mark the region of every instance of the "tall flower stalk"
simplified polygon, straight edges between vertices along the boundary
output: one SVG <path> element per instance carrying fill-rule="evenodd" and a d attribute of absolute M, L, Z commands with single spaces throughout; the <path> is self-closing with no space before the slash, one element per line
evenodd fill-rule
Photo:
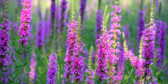
<path fill-rule="evenodd" d="M 23 45 L 27 45 L 28 43 L 28 37 L 30 34 L 30 24 L 32 16 L 31 18 L 32 13 L 31 10 L 32 5 L 32 1 L 30 0 L 24 0 L 22 4 L 23 8 L 21 12 L 20 20 L 21 18 L 20 24 L 21 24 L 19 28 L 19 32 L 18 33 L 20 37 L 19 42 L 19 43 Z"/>
<path fill-rule="evenodd" d="M 63 33 L 65 29 L 64 30 L 66 23 L 65 19 L 66 21 L 66 15 L 67 3 L 69 3 L 65 0 L 63 0 L 61 1 L 60 12 L 60 17 L 59 22 L 60 20 L 59 28 L 59 32 L 58 30 L 59 34 L 59 55 L 60 57 L 63 47 L 63 39 L 64 41 L 63 37 Z"/>
<path fill-rule="evenodd" d="M 77 31 L 76 33 L 77 29 L 77 21 L 74 20 L 72 21 L 68 24 L 68 33 L 67 37 L 68 35 L 67 42 L 66 46 L 67 44 L 67 46 L 65 58 L 65 69 L 64 78 L 66 79 L 65 82 L 66 82 L 68 78 L 72 75 L 71 73 L 72 63 L 72 59 L 75 53 L 74 54 L 74 50 L 77 44 Z"/>
<path fill-rule="evenodd" d="M 106 26 L 107 20 L 109 15 L 106 14 L 107 10 L 107 6 L 106 5 L 103 19 L 103 31 L 102 29 L 103 33 L 99 40 L 100 43 L 98 44 L 97 57 L 97 62 L 96 75 L 98 75 L 98 79 L 100 82 L 104 82 L 102 81 L 107 78 L 107 68 L 106 70 L 107 66 L 107 62 L 109 54 L 109 48 L 110 46 L 108 42 L 109 40 L 109 35 L 107 31 Z"/>
<path fill-rule="evenodd" d="M 55 84 L 55 80 L 56 82 L 55 78 L 57 74 L 58 70 L 57 72 L 57 55 L 53 53 L 51 53 L 51 55 L 49 57 L 49 63 L 48 64 L 49 66 L 47 74 L 47 84 Z"/>
<path fill-rule="evenodd" d="M 50 30 L 51 28 L 50 33 L 50 38 L 49 42 L 52 43 L 53 41 L 55 29 L 54 30 L 55 26 L 54 24 L 55 22 L 55 15 L 57 14 L 55 14 L 57 7 L 56 9 L 56 5 L 55 0 L 51 0 L 51 4 L 50 11 L 51 16 L 50 21 L 51 19 L 50 26 Z M 50 46 L 51 46 L 51 45 L 50 44 Z"/>
<path fill-rule="evenodd" d="M 37 46 L 39 49 L 43 47 L 44 39 L 44 35 L 43 26 L 43 22 L 41 21 L 37 23 L 37 39 L 36 43 L 37 41 Z"/>
<path fill-rule="evenodd" d="M 81 26 L 81 30 L 83 28 L 83 24 L 85 19 L 85 14 L 86 10 L 87 0 L 80 0 L 80 7 L 79 14 L 81 18 L 81 24 L 80 22 Z"/>
<path fill-rule="evenodd" d="M 7 70 L 8 60 L 9 57 L 7 53 L 9 44 L 9 33 L 8 33 L 10 29 L 10 23 L 8 19 L 8 0 L 6 0 L 5 3 L 5 9 L 4 13 L 5 11 L 4 19 L 1 25 L 0 26 L 2 29 L 0 29 L 0 71 L 2 78 L 0 79 L 2 83 L 7 83 L 8 79 L 7 78 L 7 73 L 4 72 L 7 72 L 8 68 Z"/>
<path fill-rule="evenodd" d="M 121 17 L 122 16 L 118 15 L 121 11 L 121 6 L 120 8 L 118 0 L 116 0 L 115 4 L 112 6 L 113 12 L 111 14 L 112 18 L 111 19 L 110 31 L 109 29 L 110 37 L 111 48 L 110 53 L 112 54 L 110 54 L 108 63 L 109 71 L 108 75 L 109 75 L 108 79 L 108 83 L 110 84 L 111 83 L 115 83 L 116 79 L 115 74 L 116 73 L 115 66 L 114 66 L 116 63 L 118 59 L 118 57 L 117 57 L 119 52 L 119 48 L 118 50 L 119 44 L 119 35 L 121 34 L 120 29 L 121 26 L 119 22 L 121 21 Z"/>
<path fill-rule="evenodd" d="M 152 65 L 152 59 L 156 58 L 154 57 L 155 55 L 154 50 L 155 46 L 154 42 L 155 44 L 155 29 L 156 27 L 154 21 L 154 14 L 155 4 L 156 0 L 154 0 L 152 6 L 150 16 L 150 23 L 148 27 L 147 27 L 143 33 L 143 40 L 142 38 L 143 43 L 142 54 L 144 61 L 143 65 L 144 69 L 144 79 L 145 77 L 144 82 L 145 84 L 148 83 L 149 83 L 149 78 L 150 78 L 152 77 L 151 70 L 150 66 Z"/>
<path fill-rule="evenodd" d="M 96 45 L 99 43 L 98 40 L 100 38 L 102 29 L 102 19 L 103 21 L 102 15 L 102 11 L 100 10 L 98 10 L 96 14 L 97 14 L 96 19 L 96 32 L 95 30 L 96 34 L 96 38 L 95 36 L 96 40 Z"/>
<path fill-rule="evenodd" d="M 156 40 L 157 38 L 156 42 L 158 45 L 158 47 L 157 52 L 158 52 L 157 56 L 158 60 L 157 61 L 157 65 L 161 68 L 166 58 L 165 54 L 166 44 L 166 23 L 160 20 L 157 20 L 156 23 Z M 166 66 L 166 65 L 164 65 L 163 67 L 165 70 Z"/>
<path fill-rule="evenodd" d="M 139 49 L 141 37 L 142 37 L 144 29 L 145 29 L 145 23 L 144 16 L 144 12 L 142 11 L 140 11 L 139 14 L 138 27 L 138 33 L 137 37 L 138 43 L 137 45 L 138 49 Z"/>

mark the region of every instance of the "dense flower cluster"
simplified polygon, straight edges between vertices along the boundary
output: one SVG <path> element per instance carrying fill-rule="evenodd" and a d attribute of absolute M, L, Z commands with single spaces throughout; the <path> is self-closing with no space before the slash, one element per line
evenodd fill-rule
<path fill-rule="evenodd" d="M 141 38 L 143 34 L 143 32 L 145 28 L 145 23 L 144 16 L 144 12 L 140 11 L 139 14 L 138 27 L 138 33 L 137 38 L 138 42 L 137 46 L 138 44 L 138 49 L 139 47 Z"/>
<path fill-rule="evenodd" d="M 27 45 L 28 43 L 28 37 L 30 33 L 30 25 L 28 24 L 30 24 L 32 12 L 31 13 L 32 1 L 30 0 L 24 0 L 22 4 L 23 6 L 23 10 L 22 8 L 20 19 L 22 20 L 20 22 L 21 24 L 19 28 L 19 32 L 18 33 L 21 38 L 20 37 L 19 43 L 24 44 L 22 45 Z"/>
<path fill-rule="evenodd" d="M 48 64 L 49 66 L 47 74 L 47 84 L 55 84 L 55 77 L 57 73 L 57 55 L 53 53 L 49 56 L 49 63 Z"/>
<path fill-rule="evenodd" d="M 106 71 L 107 66 L 107 62 L 109 55 L 109 48 L 110 46 L 108 42 L 109 40 L 109 35 L 106 29 L 102 35 L 99 40 L 100 42 L 98 45 L 97 56 L 98 60 L 97 58 L 97 64 L 96 75 L 100 76 L 99 77 L 99 80 L 102 81 L 105 79 L 106 79 L 107 75 L 107 69 Z"/>
<path fill-rule="evenodd" d="M 163 64 L 165 59 L 166 59 L 165 53 L 166 45 L 166 23 L 162 22 L 164 21 L 158 20 L 156 22 L 156 35 L 155 36 L 157 37 L 154 37 L 158 40 L 156 40 L 156 44 L 158 44 L 158 51 L 157 49 L 158 53 L 157 57 L 158 59 L 157 64 L 161 69 L 162 64 Z M 167 66 L 162 67 L 164 68 Z"/>
<path fill-rule="evenodd" d="M 72 61 L 72 59 L 75 53 L 74 54 L 74 50 L 77 44 L 77 31 L 76 33 L 77 27 L 77 21 L 74 20 L 72 21 L 68 24 L 68 33 L 67 37 L 68 35 L 67 41 L 67 45 L 66 43 L 67 47 L 65 58 L 65 69 L 64 78 L 67 79 L 71 76 Z M 67 81 L 66 79 L 65 81 Z"/>
<path fill-rule="evenodd" d="M 115 66 L 114 66 L 116 63 L 118 59 L 117 54 L 118 56 L 119 48 L 118 50 L 119 44 L 119 40 L 118 42 L 119 38 L 120 33 L 121 35 L 120 28 L 121 26 L 119 22 L 121 21 L 121 17 L 122 16 L 118 15 L 121 11 L 121 10 L 120 6 L 116 5 L 112 6 L 113 13 L 112 11 L 111 15 L 112 17 L 111 19 L 111 23 L 109 32 L 110 36 L 109 34 L 110 41 L 110 45 L 112 45 L 112 47 L 110 49 L 110 53 L 111 53 L 109 57 L 109 63 L 108 61 L 109 65 L 109 78 L 108 76 L 109 81 L 107 82 L 111 83 L 115 83 L 114 82 L 116 79 L 115 75 L 116 71 L 115 70 Z"/>
<path fill-rule="evenodd" d="M 102 15 L 102 11 L 100 10 L 97 11 L 96 22 L 96 32 L 95 30 L 96 34 L 96 37 L 95 35 L 96 40 L 96 44 L 100 43 L 98 41 L 98 39 L 99 39 L 101 35 L 102 25 L 102 19 L 103 21 Z"/>
<path fill-rule="evenodd" d="M 155 44 L 154 46 L 155 36 L 155 25 L 153 22 L 148 28 L 147 27 L 143 33 L 143 40 L 142 38 L 143 42 L 143 44 L 142 51 L 143 49 L 142 54 L 144 61 L 144 63 L 143 63 L 145 75 L 150 76 L 151 76 L 151 69 L 150 71 L 149 67 L 152 63 L 152 59 L 154 59 L 155 54 L 154 51 Z"/>
<path fill-rule="evenodd" d="M 64 20 L 66 19 L 66 15 L 67 3 L 69 3 L 65 0 L 63 0 L 61 1 L 60 10 L 60 20 L 59 18 L 60 22 L 59 27 L 59 32 L 62 33 L 63 33 L 64 29 L 64 27 L 66 24 L 66 22 Z"/>
<path fill-rule="evenodd" d="M 38 22 L 37 25 L 37 46 L 38 48 L 42 48 L 43 47 L 44 37 L 43 24 L 42 20 L 41 22 Z"/>
<path fill-rule="evenodd" d="M 33 54 L 31 58 L 30 64 L 30 68 L 29 77 L 31 82 L 34 82 L 36 73 L 36 55 Z"/>
<path fill-rule="evenodd" d="M 84 58 L 80 55 L 84 52 L 83 51 L 84 44 L 81 42 L 77 44 L 74 50 L 74 54 L 73 52 L 74 57 L 71 59 L 73 60 L 72 63 L 71 74 L 72 72 L 72 79 L 71 77 L 72 81 L 76 81 L 81 82 L 83 79 L 83 73 L 84 69 L 83 71 L 84 67 Z"/>
<path fill-rule="evenodd" d="M 5 73 L 7 70 L 6 66 L 8 65 L 8 59 L 9 57 L 7 53 L 8 49 L 9 41 L 9 36 L 8 32 L 10 29 L 10 23 L 8 19 L 7 19 L 5 20 L 4 20 L 0 26 L 2 29 L 0 29 L 0 67 L 2 68 L 2 72 L 0 71 L 1 72 L 3 76 L 0 80 L 4 83 L 8 82 L 7 81 L 7 79 L 6 76 L 7 78 L 7 73 Z"/>

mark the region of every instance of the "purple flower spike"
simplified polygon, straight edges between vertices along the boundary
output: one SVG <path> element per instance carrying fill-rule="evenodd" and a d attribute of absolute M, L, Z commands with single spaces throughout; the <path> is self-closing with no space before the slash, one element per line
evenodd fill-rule
<path fill-rule="evenodd" d="M 80 0 L 80 7 L 79 14 L 81 17 L 81 25 L 83 25 L 85 18 L 85 14 L 86 10 L 87 0 Z"/>
<path fill-rule="evenodd" d="M 56 82 L 55 77 L 57 73 L 57 55 L 53 53 L 49 56 L 49 63 L 48 64 L 49 66 L 47 74 L 47 84 L 55 84 L 55 80 Z"/>
<path fill-rule="evenodd" d="M 67 47 L 65 58 L 65 72 L 64 75 L 65 81 L 66 83 L 68 79 L 72 74 L 71 73 L 72 63 L 72 59 L 74 56 L 74 50 L 77 44 L 77 31 L 76 33 L 77 27 L 77 21 L 74 20 L 72 21 L 68 24 L 68 33 L 67 37 L 68 35 L 67 41 L 67 45 L 66 43 Z"/>
<path fill-rule="evenodd" d="M 31 9 L 32 5 L 32 1 L 30 0 L 24 0 L 22 4 L 23 6 L 23 10 L 22 8 L 20 19 L 22 20 L 20 22 L 21 24 L 19 28 L 19 32 L 18 33 L 20 37 L 19 43 L 25 45 L 29 44 L 28 43 L 28 37 L 30 34 L 30 24 L 29 26 L 32 17 L 31 16 L 32 14 Z"/>
<path fill-rule="evenodd" d="M 158 53 L 157 57 L 158 59 L 157 64 L 161 69 L 162 64 L 163 64 L 165 59 L 166 59 L 165 53 L 166 45 L 166 23 L 160 20 L 157 20 L 156 23 L 156 40 L 157 38 L 156 44 L 158 44 L 158 48 L 159 47 L 157 51 Z M 166 66 L 165 64 L 163 68 L 164 68 L 165 70 Z"/>
<path fill-rule="evenodd" d="M 99 43 L 98 40 L 99 39 L 101 35 L 102 25 L 102 19 L 103 21 L 102 15 L 102 11 L 100 10 L 97 11 L 96 22 L 96 32 L 95 30 L 96 34 L 96 38 L 95 36 L 96 40 L 96 45 Z"/>
<path fill-rule="evenodd" d="M 138 42 L 137 46 L 138 44 L 137 48 L 139 49 L 140 41 L 143 34 L 143 32 L 145 28 L 145 23 L 144 16 L 144 12 L 140 11 L 139 14 L 138 27 L 138 33 L 137 38 Z"/>
<path fill-rule="evenodd" d="M 99 77 L 99 81 L 103 82 L 104 78 L 105 80 L 107 76 L 107 69 L 106 71 L 107 64 L 107 60 L 109 56 L 109 50 L 110 46 L 108 42 L 109 40 L 109 36 L 107 31 L 106 29 L 102 35 L 99 40 L 100 42 L 98 46 L 98 48 L 97 53 L 98 51 L 97 58 L 98 58 L 97 63 L 98 66 L 96 70 L 96 75 L 100 76 Z"/>
<path fill-rule="evenodd" d="M 44 37 L 43 24 L 42 20 L 41 22 L 38 22 L 37 27 L 37 46 L 38 48 L 42 48 L 43 47 Z"/>
<path fill-rule="evenodd" d="M 83 50 L 84 44 L 81 42 L 77 44 L 75 50 L 74 48 L 75 52 L 73 53 L 74 55 L 75 56 L 71 59 L 73 60 L 72 63 L 71 74 L 72 72 L 72 79 L 71 77 L 72 81 L 81 82 L 83 81 L 83 77 L 84 67 L 84 59 L 81 55 L 84 51 Z"/>
<path fill-rule="evenodd" d="M 151 71 L 149 66 L 152 64 L 152 59 L 156 58 L 154 57 L 155 55 L 154 51 L 155 45 L 154 46 L 155 38 L 155 27 L 156 29 L 154 22 L 151 23 L 153 24 L 149 24 L 151 25 L 147 28 L 145 30 L 143 33 L 143 37 L 142 42 L 143 40 L 142 54 L 144 61 L 143 65 L 144 67 L 144 71 L 146 76 L 150 76 L 151 78 Z"/>

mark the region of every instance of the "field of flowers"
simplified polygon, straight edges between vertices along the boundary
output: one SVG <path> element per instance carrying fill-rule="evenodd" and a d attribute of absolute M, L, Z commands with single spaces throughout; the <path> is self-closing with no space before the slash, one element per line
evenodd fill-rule
<path fill-rule="evenodd" d="M 0 84 L 168 84 L 168 30 L 168 8 L 167 6 L 168 0 L 0 0 L 0 80 Z"/>

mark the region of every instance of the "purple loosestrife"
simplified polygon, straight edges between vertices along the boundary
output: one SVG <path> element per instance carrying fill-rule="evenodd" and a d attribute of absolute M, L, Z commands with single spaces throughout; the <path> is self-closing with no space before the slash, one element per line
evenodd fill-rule
<path fill-rule="evenodd" d="M 48 64 L 49 66 L 47 74 L 47 84 L 55 84 L 55 77 L 57 74 L 57 55 L 53 53 L 49 56 L 49 63 Z"/>
<path fill-rule="evenodd" d="M 63 40 L 64 42 L 63 35 L 65 29 L 66 21 L 65 22 L 66 18 L 66 14 L 67 4 L 68 2 L 66 0 L 62 0 L 61 2 L 60 9 L 60 15 L 59 22 L 60 22 L 58 31 L 59 33 L 59 41 L 58 39 L 59 44 L 58 42 L 60 51 L 58 52 L 62 52 L 63 42 L 64 44 Z"/>
<path fill-rule="evenodd" d="M 44 37 L 43 24 L 43 22 L 41 21 L 37 23 L 37 41 L 36 39 L 37 43 L 37 47 L 39 48 L 42 48 L 43 47 Z"/>
<path fill-rule="evenodd" d="M 155 36 L 155 32 L 154 27 L 155 29 L 155 25 L 153 22 L 150 27 L 149 25 L 148 29 L 147 27 L 143 33 L 143 40 L 142 38 L 143 41 L 142 54 L 144 61 L 143 65 L 144 67 L 145 76 L 147 76 L 151 77 L 152 76 L 151 73 L 150 67 L 149 67 L 152 63 L 152 59 L 154 59 L 155 54 L 154 51 L 155 44 L 154 46 Z"/>
<path fill-rule="evenodd" d="M 84 45 L 82 41 L 80 41 L 76 46 L 74 49 L 74 53 L 73 51 L 74 57 L 72 58 L 73 62 L 72 60 L 72 66 L 71 70 L 72 76 L 71 80 L 77 82 L 82 82 L 83 80 L 84 65 L 84 58 L 80 55 L 83 53 L 83 49 Z"/>
<path fill-rule="evenodd" d="M 54 38 L 54 34 L 55 28 L 54 30 L 55 26 L 54 27 L 55 19 L 55 15 L 57 14 L 55 14 L 57 7 L 56 9 L 56 5 L 55 0 L 51 0 L 51 5 L 50 9 L 51 13 L 50 11 L 51 16 L 49 17 L 51 17 L 50 20 L 51 20 L 50 23 L 51 21 L 50 26 L 51 24 L 50 29 L 51 29 L 50 32 L 50 40 L 48 41 L 52 42 L 53 40 L 52 39 Z"/>
<path fill-rule="evenodd" d="M 30 82 L 34 83 L 33 82 L 35 81 L 36 69 L 36 55 L 34 53 L 31 58 L 30 65 L 30 67 L 29 78 Z"/>
<path fill-rule="evenodd" d="M 123 33 L 124 32 L 127 45 L 128 46 L 129 46 L 129 42 L 130 34 L 129 28 L 129 24 L 126 24 L 123 29 Z"/>
<path fill-rule="evenodd" d="M 2 78 L 0 78 L 1 82 L 3 83 L 7 83 L 8 79 L 7 77 L 8 75 L 7 71 L 8 71 L 7 67 L 8 63 L 8 59 L 9 57 L 7 53 L 9 44 L 9 33 L 8 33 L 10 29 L 10 23 L 8 19 L 8 0 L 5 1 L 4 13 L 5 15 L 3 16 L 5 16 L 3 21 L 0 26 L 1 27 L 0 32 L 0 73 L 2 73 L 1 76 L 2 74 Z"/>
<path fill-rule="evenodd" d="M 67 41 L 67 45 L 66 43 L 67 47 L 65 58 L 65 72 L 64 74 L 65 82 L 69 81 L 67 80 L 72 74 L 71 75 L 72 61 L 72 57 L 73 59 L 75 52 L 74 54 L 74 50 L 77 44 L 77 31 L 76 33 L 77 27 L 77 21 L 73 20 L 68 24 L 68 33 L 67 37 L 68 35 Z"/>
<path fill-rule="evenodd" d="M 81 28 L 83 28 L 83 24 L 85 19 L 85 14 L 86 10 L 87 0 L 80 0 L 80 5 L 79 14 L 81 17 Z"/>
<path fill-rule="evenodd" d="M 107 31 L 106 29 L 102 35 L 99 40 L 100 42 L 98 45 L 97 56 L 98 60 L 97 58 L 97 64 L 96 75 L 98 75 L 99 79 L 99 81 L 103 82 L 104 78 L 105 80 L 107 76 L 107 69 L 106 71 L 107 66 L 107 62 L 109 54 L 109 48 L 110 46 L 108 42 L 106 41 L 109 41 L 109 36 Z"/>
<path fill-rule="evenodd" d="M 159 45 L 157 58 L 158 58 L 157 64 L 161 69 L 162 64 L 163 64 L 165 59 L 166 59 L 165 53 L 166 45 L 166 23 L 160 20 L 157 20 L 156 23 L 156 33 L 157 31 L 156 36 L 155 38 L 158 39 L 158 45 Z M 164 65 L 163 67 L 165 70 L 166 66 L 166 65 Z"/>
<path fill-rule="evenodd" d="M 24 0 L 22 4 L 23 5 L 23 9 L 22 9 L 20 18 L 21 20 L 20 19 L 21 26 L 20 24 L 18 35 L 19 33 L 20 38 L 19 43 L 23 45 L 27 45 L 28 43 L 28 37 L 30 34 L 30 24 L 32 12 L 31 11 L 32 4 L 32 0 Z"/>
<path fill-rule="evenodd" d="M 139 14 L 138 27 L 138 33 L 137 38 L 138 42 L 137 46 L 138 44 L 137 48 L 139 49 L 141 37 L 142 37 L 144 29 L 145 29 L 145 23 L 144 16 L 144 12 L 140 11 Z"/>
<path fill-rule="evenodd" d="M 97 11 L 96 22 L 96 32 L 95 30 L 96 34 L 96 37 L 95 35 L 96 39 L 96 45 L 99 43 L 98 40 L 99 39 L 101 35 L 102 25 L 102 19 L 103 21 L 102 15 L 102 11 L 100 10 Z"/>
<path fill-rule="evenodd" d="M 113 12 L 111 14 L 112 18 L 111 19 L 111 23 L 109 32 L 110 36 L 110 45 L 112 45 L 110 49 L 110 53 L 111 53 L 109 57 L 108 63 L 109 65 L 108 64 L 109 70 L 108 83 L 114 83 L 116 79 L 115 75 L 116 71 L 115 70 L 115 66 L 114 66 L 116 63 L 118 59 L 117 54 L 118 56 L 119 48 L 118 50 L 119 44 L 119 40 L 118 42 L 119 38 L 120 33 L 121 35 L 120 28 L 121 26 L 119 22 L 121 21 L 121 17 L 122 16 L 118 15 L 121 11 L 121 10 L 120 6 L 116 5 L 114 5 L 113 7 L 112 5 Z"/>
<path fill-rule="evenodd" d="M 117 76 L 116 80 L 117 78 L 117 81 L 122 81 L 124 74 L 124 66 L 125 60 L 123 47 L 122 49 L 122 46 L 118 56 L 118 64 L 117 69 L 118 71 Z"/>

